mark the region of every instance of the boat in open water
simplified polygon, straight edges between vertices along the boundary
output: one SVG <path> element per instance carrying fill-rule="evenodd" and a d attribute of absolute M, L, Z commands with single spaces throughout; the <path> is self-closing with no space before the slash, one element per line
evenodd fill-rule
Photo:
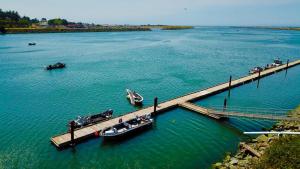
<path fill-rule="evenodd" d="M 74 120 L 75 124 L 74 128 L 79 128 L 90 125 L 96 123 L 104 121 L 111 119 L 113 114 L 113 110 L 111 109 L 109 109 L 105 111 L 104 112 L 93 115 L 87 116 L 78 116 L 77 119 Z"/>
<path fill-rule="evenodd" d="M 115 139 L 124 137 L 129 135 L 132 134 L 138 133 L 138 132 L 151 127 L 154 121 L 150 114 L 138 117 L 131 120 L 123 122 L 120 118 L 119 123 L 111 127 L 105 129 L 99 134 L 105 139 Z"/>
<path fill-rule="evenodd" d="M 35 42 L 31 42 L 27 44 L 29 45 L 27 46 L 33 46 L 37 44 Z"/>
<path fill-rule="evenodd" d="M 128 89 L 126 89 L 127 95 L 127 99 L 129 99 L 131 104 L 134 105 L 142 105 L 143 99 L 143 97 L 138 93 L 134 91 L 132 91 Z"/>
<path fill-rule="evenodd" d="M 57 63 L 52 65 L 48 65 L 46 68 L 46 70 L 59 69 L 65 68 L 67 66 L 63 63 L 59 62 Z"/>

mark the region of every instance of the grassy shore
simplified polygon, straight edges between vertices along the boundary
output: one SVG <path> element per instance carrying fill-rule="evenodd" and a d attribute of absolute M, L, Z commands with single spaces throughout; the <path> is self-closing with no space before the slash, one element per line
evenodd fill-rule
<path fill-rule="evenodd" d="M 173 30 L 188 29 L 193 29 L 193 26 L 171 26 L 165 25 L 167 26 L 161 26 L 161 29 L 164 30 Z"/>
<path fill-rule="evenodd" d="M 266 29 L 281 30 L 291 30 L 300 31 L 300 27 L 271 27 L 257 26 L 259 27 L 255 27 L 258 28 Z"/>
<path fill-rule="evenodd" d="M 293 30 L 300 31 L 300 27 L 281 27 L 279 28 L 273 28 L 271 29 L 278 30 Z"/>
<path fill-rule="evenodd" d="M 276 135 L 261 135 L 256 138 L 251 140 L 246 143 L 242 143 L 239 145 L 246 145 L 261 155 L 258 156 L 246 150 L 241 146 L 238 152 L 234 155 L 227 154 L 223 161 L 224 162 L 219 162 L 213 165 L 212 168 L 221 169 L 281 169 L 285 168 L 290 169 L 296 169 L 300 168 L 300 136 L 284 136 L 280 137 Z M 281 121 L 272 127 L 271 131 L 300 131 L 300 122 L 286 121 Z M 300 105 L 295 109 L 287 114 L 290 116 L 300 118 Z"/>
<path fill-rule="evenodd" d="M 154 28 L 164 30 L 176 30 L 187 29 L 191 29 L 195 28 L 192 26 L 188 26 L 172 25 L 150 25 L 148 26 L 144 26 L 145 28 L 154 29 Z"/>
<path fill-rule="evenodd" d="M 142 27 L 134 26 L 129 27 L 117 26 L 111 26 L 109 27 L 90 28 L 7 28 L 5 29 L 6 33 L 10 34 L 25 33 L 55 33 L 74 32 L 115 32 L 134 31 L 149 31 L 152 29 Z"/>
<path fill-rule="evenodd" d="M 48 28 L 5 28 L 4 32 L 8 34 L 12 34 L 31 33 L 56 33 L 75 32 L 116 32 L 135 31 L 151 31 L 151 29 L 156 28 L 164 30 L 172 30 L 187 29 L 191 29 L 194 27 L 190 26 L 171 26 L 163 25 L 161 26 L 104 26 L 93 28 L 54 28 L 56 27 Z"/>

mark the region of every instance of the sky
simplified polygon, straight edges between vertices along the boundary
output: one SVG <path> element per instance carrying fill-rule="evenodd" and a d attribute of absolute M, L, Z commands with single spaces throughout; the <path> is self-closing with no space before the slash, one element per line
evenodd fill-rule
<path fill-rule="evenodd" d="M 79 22 L 103 24 L 159 24 L 182 25 L 224 26 L 300 26 L 300 0 L 0 0 L 0 8 L 3 10 L 17 10 L 21 15 L 25 15 L 34 18 L 63 18 L 72 21 Z"/>

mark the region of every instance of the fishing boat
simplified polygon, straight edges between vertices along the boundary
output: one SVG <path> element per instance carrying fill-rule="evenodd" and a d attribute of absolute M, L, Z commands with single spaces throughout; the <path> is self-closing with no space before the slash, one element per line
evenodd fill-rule
<path fill-rule="evenodd" d="M 32 42 L 27 44 L 30 46 L 33 46 L 37 44 L 33 42 Z"/>
<path fill-rule="evenodd" d="M 134 91 L 132 91 L 128 89 L 126 89 L 127 95 L 127 99 L 129 99 L 130 103 L 133 105 L 142 105 L 143 99 L 143 97 L 138 93 Z"/>
<path fill-rule="evenodd" d="M 52 65 L 48 65 L 46 68 L 46 70 L 59 69 L 65 68 L 67 66 L 63 63 L 57 62 L 57 63 Z"/>
<path fill-rule="evenodd" d="M 92 124 L 97 123 L 108 120 L 112 118 L 113 110 L 111 109 L 109 109 L 105 111 L 104 112 L 93 115 L 87 116 L 79 116 L 74 120 L 75 124 L 74 128 L 79 128 Z"/>
<path fill-rule="evenodd" d="M 106 139 L 110 139 L 121 138 L 128 135 L 136 133 L 143 130 L 151 127 L 154 121 L 150 114 L 147 115 L 141 116 L 139 117 L 138 115 L 137 117 L 133 119 L 128 121 L 122 122 L 122 120 L 119 120 L 119 124 L 117 124 L 111 127 L 109 127 L 101 131 L 100 135 Z"/>
<path fill-rule="evenodd" d="M 265 70 L 276 67 L 277 66 L 273 63 L 269 64 L 268 64 L 264 67 L 264 71 Z"/>
<path fill-rule="evenodd" d="M 282 59 L 281 61 L 278 57 L 276 60 L 275 58 L 273 64 L 277 66 L 279 66 L 283 64 Z"/>
<path fill-rule="evenodd" d="M 249 74 L 254 74 L 259 72 L 263 70 L 263 68 L 259 67 L 255 67 L 249 71 Z"/>
<path fill-rule="evenodd" d="M 276 67 L 280 66 L 284 63 L 278 58 L 276 59 L 274 59 L 273 63 L 269 64 L 267 64 L 264 68 L 265 70 Z"/>

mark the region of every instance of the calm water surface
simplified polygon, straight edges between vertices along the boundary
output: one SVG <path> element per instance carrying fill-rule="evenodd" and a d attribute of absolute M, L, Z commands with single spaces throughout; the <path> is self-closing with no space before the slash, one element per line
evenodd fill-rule
<path fill-rule="evenodd" d="M 226 152 L 235 152 L 238 142 L 249 138 L 242 135 L 242 131 L 260 130 L 273 124 L 271 121 L 264 121 L 232 118 L 225 122 L 218 122 L 182 109 L 176 109 L 158 116 L 154 128 L 123 142 L 115 143 L 106 143 L 101 139 L 95 139 L 79 145 L 74 150 L 70 149 L 58 151 L 50 144 L 49 138 L 67 130 L 66 123 L 78 115 L 85 115 L 110 108 L 114 109 L 117 116 L 136 109 L 125 100 L 125 88 L 131 88 L 140 92 L 145 97 L 145 106 L 151 105 L 155 95 L 162 101 L 226 81 L 231 74 L 234 78 L 245 75 L 252 66 L 268 64 L 275 57 L 280 56 L 284 61 L 288 59 L 293 60 L 300 58 L 300 32 L 257 29 L 217 27 L 200 27 L 191 30 L 139 32 L 103 33 L 25 34 L 0 36 L 0 168 L 72 168 L 135 169 L 142 168 L 149 169 L 168 168 L 172 169 L 193 168 L 209 168 L 211 164 L 222 159 Z M 298 105 L 300 100 L 300 67 L 294 67 L 285 75 L 285 71 L 260 80 L 260 87 L 256 89 L 256 82 L 234 89 L 228 103 L 229 107 L 254 107 L 284 109 L 291 109 Z M 196 104 L 213 107 L 222 105 L 226 92 L 215 96 L 197 102 Z M 45 71 L 43 66 L 59 61 L 67 63 L 67 68 L 63 70 Z M 36 42 L 37 46 L 27 46 L 27 42 Z"/>

